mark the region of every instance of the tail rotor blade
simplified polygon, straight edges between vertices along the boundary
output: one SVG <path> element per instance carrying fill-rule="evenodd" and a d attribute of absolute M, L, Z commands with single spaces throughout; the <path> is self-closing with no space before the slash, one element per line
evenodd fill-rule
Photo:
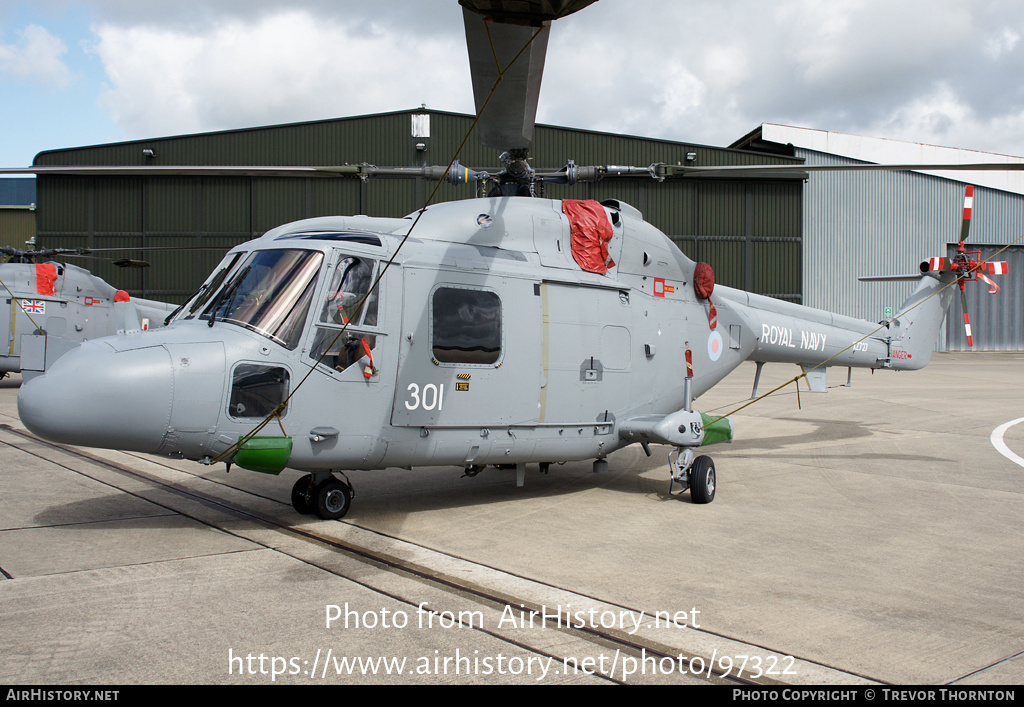
<path fill-rule="evenodd" d="M 977 275 L 978 278 L 990 286 L 989 294 L 994 294 L 999 292 L 1000 288 L 997 284 L 983 273 L 979 271 Z"/>
<path fill-rule="evenodd" d="M 973 347 L 973 339 L 969 316 L 965 291 L 961 285 L 961 302 L 965 328 L 968 344 L 969 347 Z"/>
<path fill-rule="evenodd" d="M 960 240 L 961 248 L 967 239 L 969 233 L 971 213 L 973 207 L 974 185 L 967 185 L 965 194 L 962 225 Z"/>

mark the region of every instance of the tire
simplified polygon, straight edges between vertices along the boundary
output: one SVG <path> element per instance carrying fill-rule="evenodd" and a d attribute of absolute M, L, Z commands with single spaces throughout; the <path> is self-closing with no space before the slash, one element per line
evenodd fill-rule
<path fill-rule="evenodd" d="M 311 504 L 311 497 L 313 488 L 312 483 L 312 476 L 308 474 L 299 478 L 294 485 L 291 492 L 291 502 L 294 509 L 301 515 L 305 515 L 312 514 L 314 510 Z"/>
<path fill-rule="evenodd" d="M 715 496 L 717 482 L 714 462 L 709 456 L 703 455 L 697 457 L 692 464 L 690 472 L 690 482 L 691 498 L 694 503 L 703 504 L 712 502 Z"/>
<path fill-rule="evenodd" d="M 345 483 L 335 478 L 331 478 L 315 488 L 315 512 L 322 520 L 337 520 L 343 517 L 350 508 L 352 496 L 351 488 Z"/>

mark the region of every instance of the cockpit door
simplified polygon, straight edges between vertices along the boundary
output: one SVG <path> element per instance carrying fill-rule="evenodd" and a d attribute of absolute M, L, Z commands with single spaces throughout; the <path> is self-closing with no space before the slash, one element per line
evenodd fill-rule
<path fill-rule="evenodd" d="M 382 319 L 383 283 L 374 288 L 382 266 L 381 259 L 361 255 L 335 251 L 328 266 L 327 284 L 321 299 L 312 309 L 315 320 L 309 354 L 314 363 L 340 380 L 362 381 L 376 385 L 380 380 L 380 369 L 382 349 L 379 345 L 385 334 L 381 326 Z"/>

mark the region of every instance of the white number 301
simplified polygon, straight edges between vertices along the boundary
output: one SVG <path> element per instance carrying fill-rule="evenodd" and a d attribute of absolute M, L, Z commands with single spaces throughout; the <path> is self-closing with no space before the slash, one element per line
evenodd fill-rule
<path fill-rule="evenodd" d="M 441 412 L 443 406 L 444 384 L 438 385 L 432 384 L 428 384 L 422 387 L 422 393 L 419 384 L 409 384 L 407 389 L 411 398 L 405 402 L 405 407 L 411 411 L 419 409 L 430 411 L 436 409 Z"/>

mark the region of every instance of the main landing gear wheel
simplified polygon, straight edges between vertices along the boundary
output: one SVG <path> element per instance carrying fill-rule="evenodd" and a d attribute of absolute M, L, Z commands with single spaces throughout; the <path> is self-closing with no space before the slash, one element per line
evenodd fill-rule
<path fill-rule="evenodd" d="M 291 492 L 291 502 L 294 509 L 301 515 L 311 514 L 314 510 L 312 506 L 311 501 L 313 486 L 313 479 L 311 474 L 306 474 L 298 479 L 294 485 Z"/>
<path fill-rule="evenodd" d="M 703 455 L 694 459 L 690 472 L 690 486 L 692 502 L 701 504 L 710 503 L 715 498 L 716 484 L 716 473 L 713 461 L 709 456 Z"/>
<path fill-rule="evenodd" d="M 337 520 L 343 517 L 350 508 L 352 496 L 352 489 L 350 485 L 333 477 L 315 487 L 315 512 L 322 520 Z"/>
<path fill-rule="evenodd" d="M 315 514 L 323 520 L 336 520 L 342 518 L 349 510 L 354 493 L 352 486 L 347 480 L 340 480 L 331 475 L 321 472 L 316 475 L 321 477 L 319 484 L 313 474 L 306 474 L 296 481 L 291 492 L 291 502 L 293 507 L 299 514 L 306 515 Z"/>

